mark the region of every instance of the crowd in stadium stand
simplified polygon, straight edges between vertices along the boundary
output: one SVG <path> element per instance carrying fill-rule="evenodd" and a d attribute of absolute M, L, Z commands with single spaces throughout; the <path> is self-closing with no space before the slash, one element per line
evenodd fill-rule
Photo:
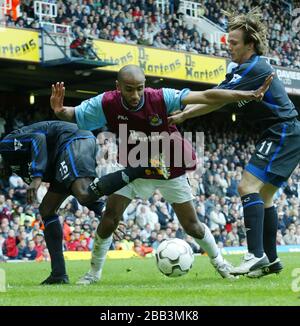
<path fill-rule="evenodd" d="M 155 0 L 104 0 L 98 1 L 94 0 L 60 0 L 56 2 L 58 7 L 58 14 L 56 18 L 43 19 L 47 21 L 58 24 L 65 24 L 72 27 L 73 36 L 75 40 L 81 37 L 108 40 L 120 43 L 145 45 L 159 48 L 185 51 L 216 56 L 229 57 L 225 42 L 212 43 L 205 33 L 200 33 L 196 25 L 190 26 L 185 22 L 184 17 L 180 10 L 179 0 L 169 1 L 169 8 L 162 14 L 160 9 L 156 4 Z M 229 1 L 221 0 L 217 1 L 211 0 L 194 0 L 202 5 L 201 14 L 225 30 L 227 26 L 227 17 L 220 11 L 223 9 L 231 11 L 237 9 L 241 12 L 247 11 L 257 5 L 261 7 L 264 19 L 268 27 L 269 37 L 269 51 L 267 55 L 270 59 L 272 64 L 285 67 L 300 69 L 300 32 L 293 31 L 292 25 L 293 19 L 291 13 L 292 1 L 279 2 L 268 0 L 248 0 L 244 1 L 236 0 Z M 33 0 L 22 0 L 21 11 L 23 15 L 15 21 L 7 15 L 6 20 L 7 26 L 15 26 L 19 28 L 29 27 L 38 28 L 37 20 L 34 16 Z"/>
<path fill-rule="evenodd" d="M 237 187 L 244 167 L 253 152 L 256 138 L 242 129 L 233 126 L 215 129 L 195 119 L 186 125 L 187 130 L 205 131 L 205 144 L 203 168 L 200 175 L 198 170 L 190 175 L 190 181 L 195 197 L 194 202 L 199 220 L 207 224 L 211 230 L 219 247 L 236 246 L 245 245 L 245 234 L 242 205 L 238 194 Z M 16 176 L 11 176 L 7 185 L 0 178 L 0 257 L 7 259 L 38 260 L 49 260 L 49 255 L 45 244 L 43 230 L 38 209 L 38 203 L 34 205 L 26 205 L 26 188 L 22 179 Z M 132 201 L 126 210 L 123 217 L 127 225 L 125 237 L 120 241 L 114 241 L 113 248 L 119 250 L 132 248 L 140 255 L 144 256 L 154 251 L 163 239 L 175 237 L 182 238 L 189 242 L 195 252 L 202 252 L 198 244 L 190 237 L 185 234 L 172 208 L 157 191 L 147 200 L 137 198 Z M 69 197 L 62 205 L 59 213 L 64 232 L 64 250 L 81 251 L 87 251 L 91 250 L 99 218 L 95 213 L 80 205 L 73 197 Z M 289 180 L 286 186 L 278 191 L 275 202 L 278 212 L 279 220 L 277 240 L 278 245 L 300 244 L 300 221 L 299 212 L 300 190 L 300 167 L 298 167 Z M 98 164 L 97 173 L 101 176 L 118 169 L 116 158 L 116 147 L 110 139 L 106 139 L 100 132 L 97 137 L 100 154 L 109 150 L 109 158 L 105 160 L 98 154 L 97 159 Z M 13 122 L 4 124 L 4 130 L 10 126 L 19 127 L 18 121 L 27 121 L 22 117 L 15 117 Z M 38 192 L 38 202 L 47 191 L 48 184 L 43 183 Z"/>
<path fill-rule="evenodd" d="M 154 0 L 108 0 L 96 1 L 88 0 L 66 1 L 58 0 L 58 17 L 49 20 L 54 23 L 71 25 L 75 40 L 82 37 L 109 40 L 120 43 L 135 44 L 227 57 L 228 53 L 225 44 L 213 44 L 193 26 L 188 29 L 178 5 L 180 1 L 170 1 L 170 7 L 163 15 L 158 9 Z M 224 247 L 245 245 L 246 241 L 242 207 L 237 188 L 244 167 L 254 150 L 255 137 L 248 136 L 244 130 L 242 135 L 237 128 L 219 129 L 197 124 L 190 122 L 187 130 L 196 130 L 205 131 L 205 148 L 202 174 L 194 173 L 190 174 L 190 181 L 195 197 L 194 202 L 198 218 L 209 226 L 220 248 Z M 0 179 L 0 259 L 49 260 L 49 255 L 44 240 L 43 227 L 37 205 L 26 205 L 26 187 L 22 179 L 12 175 L 7 183 Z M 189 242 L 194 252 L 201 252 L 199 245 L 184 233 L 172 208 L 157 191 L 148 201 L 137 198 L 133 200 L 126 210 L 123 217 L 127 224 L 126 234 L 122 240 L 113 242 L 113 248 L 119 250 L 132 248 L 140 255 L 144 256 L 156 249 L 163 239 L 175 237 L 182 238 Z M 288 10 L 273 1 L 233 0 L 229 2 L 222 0 L 217 4 L 211 0 L 203 0 L 203 15 L 226 30 L 227 21 L 221 10 L 247 10 L 255 5 L 260 4 L 269 28 L 269 54 L 272 64 L 300 69 L 300 34 L 293 33 L 291 28 L 292 20 Z M 64 232 L 64 250 L 85 251 L 91 250 L 99 218 L 96 214 L 81 205 L 71 196 L 62 206 L 59 213 Z M 278 212 L 279 221 L 277 239 L 277 244 L 300 244 L 300 221 L 299 212 L 300 190 L 300 167 L 298 167 L 289 180 L 286 186 L 278 191 L 275 202 Z M 0 112 L 0 137 L 9 132 L 32 122 L 51 118 L 41 111 L 33 109 L 22 112 L 13 109 Z M 112 172 L 118 168 L 116 160 L 116 147 L 100 133 L 97 137 L 100 151 L 110 150 L 109 160 L 98 157 L 97 172 L 99 176 Z M 38 24 L 34 17 L 32 0 L 22 0 L 22 16 L 15 21 L 6 16 L 6 25 L 21 28 L 37 28 Z M 39 203 L 49 185 L 43 183 L 38 192 Z"/>

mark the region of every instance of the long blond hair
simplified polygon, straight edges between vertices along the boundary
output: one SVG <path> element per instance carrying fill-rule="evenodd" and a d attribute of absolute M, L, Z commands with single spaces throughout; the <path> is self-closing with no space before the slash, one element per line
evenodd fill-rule
<path fill-rule="evenodd" d="M 228 26 L 229 32 L 238 29 L 243 30 L 244 34 L 244 43 L 246 44 L 253 43 L 254 45 L 255 51 L 258 55 L 262 55 L 266 53 L 268 48 L 267 33 L 268 35 L 267 27 L 262 21 L 263 16 L 261 12 L 259 7 L 255 7 L 246 14 L 240 14 L 236 12 L 228 12 L 223 10 L 224 15 L 228 17 Z"/>

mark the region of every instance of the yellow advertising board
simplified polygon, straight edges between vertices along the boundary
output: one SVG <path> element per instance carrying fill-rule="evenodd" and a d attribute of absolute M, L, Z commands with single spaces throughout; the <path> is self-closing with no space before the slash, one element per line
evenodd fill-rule
<path fill-rule="evenodd" d="M 137 64 L 137 47 L 129 45 L 121 45 L 117 43 L 111 42 L 99 41 L 97 40 L 93 42 L 93 47 L 100 59 L 106 62 L 112 62 L 116 64 L 113 66 L 109 66 L 105 68 L 100 69 L 112 71 L 117 71 L 124 66 L 130 64 Z"/>
<path fill-rule="evenodd" d="M 124 259 L 136 257 L 140 257 L 135 251 L 131 250 L 109 250 L 107 254 L 107 258 L 112 259 Z M 64 258 L 67 260 L 90 260 L 91 258 L 91 252 L 89 251 L 65 251 L 64 254 Z"/>
<path fill-rule="evenodd" d="M 184 79 L 184 53 L 172 51 L 168 51 L 145 47 L 138 47 L 138 60 L 137 64 L 144 70 L 147 75 L 162 77 L 174 78 L 179 79 Z"/>
<path fill-rule="evenodd" d="M 39 62 L 39 49 L 38 32 L 19 29 L 5 28 L 0 28 L 0 59 L 9 59 L 25 61 Z"/>
<path fill-rule="evenodd" d="M 192 81 L 196 81 L 200 82 L 218 84 L 223 81 L 226 74 L 226 59 L 220 58 L 213 58 L 213 57 L 197 55 L 186 53 L 185 56 L 185 79 Z"/>
<path fill-rule="evenodd" d="M 163 78 L 171 78 L 214 84 L 218 84 L 224 79 L 226 72 L 226 59 L 188 53 L 182 52 L 172 51 L 140 46 L 120 44 L 106 41 L 98 41 L 94 41 L 94 46 L 98 55 L 102 60 L 115 63 L 115 66 L 109 66 L 101 69 L 111 71 L 117 71 L 122 67 L 128 64 L 134 64 L 138 65 L 144 70 L 146 75 L 156 76 Z"/>

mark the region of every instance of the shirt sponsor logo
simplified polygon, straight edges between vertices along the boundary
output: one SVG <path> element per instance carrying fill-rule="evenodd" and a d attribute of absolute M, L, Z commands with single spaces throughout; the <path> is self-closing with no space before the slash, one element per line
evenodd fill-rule
<path fill-rule="evenodd" d="M 12 173 L 19 174 L 20 174 L 20 171 L 21 169 L 19 165 L 12 165 L 11 167 Z"/>
<path fill-rule="evenodd" d="M 118 115 L 117 119 L 120 120 L 124 121 L 128 121 L 128 117 L 127 116 L 119 115 Z"/>
<path fill-rule="evenodd" d="M 238 102 L 238 106 L 239 108 L 243 108 L 244 106 L 250 102 L 252 101 L 250 100 L 243 100 Z"/>

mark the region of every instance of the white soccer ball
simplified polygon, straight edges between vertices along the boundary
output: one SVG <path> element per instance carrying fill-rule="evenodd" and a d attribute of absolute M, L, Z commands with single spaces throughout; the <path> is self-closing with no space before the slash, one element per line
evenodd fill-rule
<path fill-rule="evenodd" d="M 156 260 L 158 269 L 165 275 L 170 277 L 174 277 L 181 276 L 187 273 L 191 268 L 194 261 L 194 257 L 193 252 L 190 246 L 186 241 L 177 238 L 165 240 L 161 242 L 157 249 L 156 254 Z"/>

